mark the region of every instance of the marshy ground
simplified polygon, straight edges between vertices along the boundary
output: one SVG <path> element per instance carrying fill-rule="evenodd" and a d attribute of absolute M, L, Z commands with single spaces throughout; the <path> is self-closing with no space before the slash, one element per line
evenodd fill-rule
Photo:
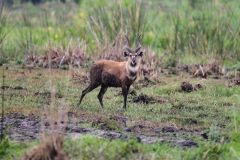
<path fill-rule="evenodd" d="M 11 140 L 17 143 L 33 143 L 42 133 L 57 130 L 69 137 L 77 140 L 85 135 L 96 137 L 102 137 L 108 141 L 118 139 L 124 142 L 134 139 L 143 145 L 155 144 L 168 145 L 173 148 L 198 148 L 201 144 L 210 143 L 227 143 L 229 140 L 229 134 L 234 128 L 232 121 L 235 112 L 237 111 L 240 104 L 239 96 L 240 90 L 239 86 L 233 86 L 229 87 L 230 80 L 222 77 L 217 79 L 211 78 L 204 79 L 200 78 L 194 78 L 190 75 L 184 72 L 177 74 L 162 74 L 157 82 L 146 80 L 140 80 L 135 83 L 128 97 L 128 107 L 126 111 L 122 109 L 122 102 L 123 98 L 118 88 L 110 88 L 104 97 L 104 109 L 101 108 L 97 98 L 99 88 L 88 94 L 82 103 L 80 107 L 76 107 L 77 102 L 80 94 L 87 84 L 87 69 L 81 69 L 77 71 L 83 73 L 77 79 L 74 75 L 75 70 L 47 69 L 22 69 L 18 67 L 9 67 L 6 71 L 5 82 L 3 88 L 5 92 L 4 107 L 5 105 L 5 131 Z M 200 89 L 183 91 L 182 82 L 189 82 L 194 85 L 201 85 Z M 20 153 L 24 152 L 24 146 Z M 74 154 L 69 156 L 74 158 Z"/>

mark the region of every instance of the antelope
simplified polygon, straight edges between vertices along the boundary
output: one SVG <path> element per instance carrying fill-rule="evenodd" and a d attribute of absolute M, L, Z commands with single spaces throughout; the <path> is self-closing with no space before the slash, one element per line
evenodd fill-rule
<path fill-rule="evenodd" d="M 123 96 L 124 97 L 123 108 L 126 109 L 127 101 L 127 97 L 129 90 L 130 87 L 133 83 L 136 80 L 138 71 L 141 63 L 141 59 L 143 55 L 143 52 L 141 44 L 138 37 L 138 39 L 136 44 L 136 48 L 137 49 L 133 50 L 128 46 L 130 45 L 128 37 L 126 36 L 126 40 L 125 45 L 123 49 L 123 53 L 124 57 L 127 57 L 127 61 L 117 62 L 118 61 L 108 60 L 99 60 L 91 67 L 90 72 L 90 83 L 88 87 L 82 91 L 82 93 L 80 97 L 79 102 L 77 106 L 79 107 L 85 95 L 93 90 L 99 86 L 101 86 L 100 92 L 99 92 L 98 96 L 97 96 L 101 106 L 103 109 L 103 102 L 102 100 L 104 95 L 108 88 L 109 87 L 121 87 Z"/>

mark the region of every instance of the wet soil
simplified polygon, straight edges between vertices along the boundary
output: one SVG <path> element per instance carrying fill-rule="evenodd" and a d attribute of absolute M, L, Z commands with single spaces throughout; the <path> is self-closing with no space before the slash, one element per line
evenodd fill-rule
<path fill-rule="evenodd" d="M 98 136 L 109 139 L 116 139 L 127 140 L 135 136 L 139 142 L 146 143 L 167 143 L 183 147 L 196 147 L 197 143 L 185 136 L 190 135 L 202 137 L 202 133 L 194 131 L 187 131 L 183 129 L 174 127 L 169 125 L 158 127 L 140 124 L 131 125 L 127 125 L 128 118 L 123 116 L 113 116 L 106 118 L 100 118 L 96 117 L 92 119 L 88 123 L 92 123 L 92 127 L 84 127 L 83 122 L 81 118 L 74 117 L 74 114 L 68 114 L 68 121 L 66 122 L 62 121 L 53 123 L 48 121 L 48 119 L 41 120 L 41 118 L 33 114 L 25 115 L 18 113 L 10 113 L 5 116 L 4 121 L 4 130 L 8 135 L 12 139 L 19 141 L 24 141 L 33 140 L 39 138 L 40 134 L 49 131 L 54 128 L 67 135 L 73 138 L 77 138 L 83 135 L 89 134 Z M 79 119 L 76 121 L 72 120 L 73 117 Z"/>
<path fill-rule="evenodd" d="M 149 96 L 145 94 L 142 93 L 137 96 L 134 96 L 132 100 L 134 104 L 135 103 L 139 103 L 150 104 L 158 103 L 162 104 L 167 102 L 167 100 L 159 97 L 155 97 Z"/>
<path fill-rule="evenodd" d="M 25 90 L 27 89 L 21 86 L 12 86 L 4 85 L 6 86 L 1 86 L 1 90 L 2 89 L 8 90 L 6 89 L 13 90 Z"/>
<path fill-rule="evenodd" d="M 34 96 L 40 96 L 48 98 L 52 97 L 51 96 L 51 94 L 55 94 L 53 95 L 57 98 L 63 98 L 63 94 L 62 96 L 61 94 L 57 92 L 58 93 L 51 93 L 50 91 L 45 91 L 39 92 L 40 91 L 36 92 L 35 91 Z"/>
<path fill-rule="evenodd" d="M 199 83 L 194 85 L 189 82 L 185 81 L 183 81 L 180 86 L 182 91 L 186 92 L 190 92 L 198 90 L 203 88 L 203 85 L 199 84 Z"/>

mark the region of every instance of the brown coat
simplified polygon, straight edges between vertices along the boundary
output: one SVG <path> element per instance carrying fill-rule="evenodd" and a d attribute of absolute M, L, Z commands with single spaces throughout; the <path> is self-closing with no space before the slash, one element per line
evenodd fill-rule
<path fill-rule="evenodd" d="M 110 87 L 121 87 L 124 85 L 130 86 L 134 81 L 136 78 L 132 80 L 129 78 L 128 77 L 129 71 L 128 73 L 127 67 L 127 63 L 126 61 L 122 62 L 118 62 L 110 60 L 98 60 L 93 66 L 90 71 L 90 79 L 91 83 L 95 83 Z"/>

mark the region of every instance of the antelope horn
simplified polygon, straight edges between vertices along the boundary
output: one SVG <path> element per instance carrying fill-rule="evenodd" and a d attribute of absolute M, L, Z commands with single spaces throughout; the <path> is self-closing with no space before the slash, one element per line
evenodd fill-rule
<path fill-rule="evenodd" d="M 139 35 L 137 39 L 136 48 L 135 52 L 138 52 L 141 48 L 142 47 L 140 41 L 140 39 L 141 35 Z"/>
<path fill-rule="evenodd" d="M 125 41 L 127 46 L 129 47 L 130 43 L 129 39 L 127 35 L 125 35 L 125 37 L 126 41 Z"/>
<path fill-rule="evenodd" d="M 125 48 L 128 52 L 132 52 L 129 46 L 130 44 L 130 42 L 127 36 L 125 35 L 126 40 L 125 43 L 124 50 Z"/>

